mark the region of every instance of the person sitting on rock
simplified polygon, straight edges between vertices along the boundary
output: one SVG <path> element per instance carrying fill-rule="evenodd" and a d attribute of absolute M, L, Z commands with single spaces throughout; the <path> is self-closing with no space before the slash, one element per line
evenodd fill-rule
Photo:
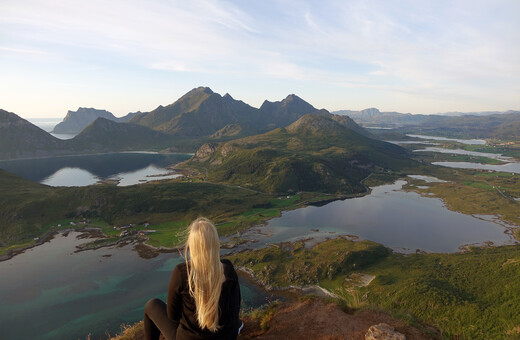
<path fill-rule="evenodd" d="M 220 260 L 220 242 L 216 228 L 207 218 L 198 218 L 190 224 L 188 237 L 185 247 L 185 261 L 174 268 L 169 285 L 166 305 L 162 300 L 154 298 L 148 301 L 145 306 L 144 317 L 145 340 L 159 339 L 161 332 L 167 340 L 174 339 L 178 340 L 191 339 L 236 339 L 242 324 L 239 315 L 241 296 L 237 273 L 229 260 Z"/>

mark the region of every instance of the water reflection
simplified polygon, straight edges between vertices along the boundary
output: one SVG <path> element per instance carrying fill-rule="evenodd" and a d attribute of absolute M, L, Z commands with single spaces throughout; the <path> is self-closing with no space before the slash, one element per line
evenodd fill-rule
<path fill-rule="evenodd" d="M 124 153 L 57 157 L 38 159 L 0 161 L 0 168 L 16 174 L 29 180 L 55 186 L 82 186 L 96 183 L 100 179 L 111 179 L 120 178 L 123 185 L 137 184 L 143 181 L 165 178 L 172 178 L 173 174 L 165 167 L 187 160 L 192 155 L 176 154 L 168 154 L 126 152 Z M 169 177 L 146 177 L 160 175 L 168 173 Z"/>

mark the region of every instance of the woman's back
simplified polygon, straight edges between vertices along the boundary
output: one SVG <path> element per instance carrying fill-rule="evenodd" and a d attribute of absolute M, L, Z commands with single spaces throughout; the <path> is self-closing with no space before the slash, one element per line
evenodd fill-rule
<path fill-rule="evenodd" d="M 173 320 L 179 320 L 180 323 L 177 332 L 177 339 L 236 339 L 241 322 L 239 318 L 239 314 L 241 299 L 238 277 L 232 263 L 228 260 L 221 260 L 224 268 L 224 273 L 225 279 L 223 283 L 219 301 L 219 308 L 218 323 L 219 327 L 217 332 L 211 332 L 207 329 L 201 329 L 197 322 L 195 301 L 189 292 L 187 267 L 186 263 L 182 263 L 176 266 L 171 277 L 168 291 L 167 304 L 167 309 L 168 317 Z"/>
<path fill-rule="evenodd" d="M 238 277 L 231 262 L 227 260 L 220 260 L 220 240 L 215 226 L 207 218 L 198 218 L 190 224 L 188 236 L 185 247 L 185 256 L 186 262 L 176 266 L 173 271 L 168 289 L 167 304 L 158 299 L 152 299 L 147 302 L 144 313 L 145 340 L 158 340 L 161 333 L 168 339 L 237 339 L 240 325 L 239 314 L 241 299 Z"/>

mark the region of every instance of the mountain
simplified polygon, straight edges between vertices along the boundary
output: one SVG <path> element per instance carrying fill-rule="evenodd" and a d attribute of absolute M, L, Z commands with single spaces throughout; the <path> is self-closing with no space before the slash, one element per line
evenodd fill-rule
<path fill-rule="evenodd" d="M 307 113 L 312 113 L 318 111 L 315 107 L 293 94 L 289 94 L 283 101 L 272 102 L 265 100 L 260 109 L 265 115 L 267 120 L 271 122 L 273 128 L 286 126 L 292 123 Z"/>
<path fill-rule="evenodd" d="M 128 122 L 142 125 L 168 134 L 184 137 L 198 138 L 211 135 L 224 128 L 229 125 L 236 125 L 242 128 L 256 129 L 257 127 L 262 125 L 262 117 L 258 110 L 240 101 L 235 100 L 228 94 L 222 97 L 207 87 L 200 87 L 190 91 L 174 103 L 164 107 L 160 106 L 151 112 L 138 114 Z"/>
<path fill-rule="evenodd" d="M 345 110 L 335 111 L 331 113 L 343 116 L 348 116 L 354 120 L 355 122 L 364 126 L 372 126 L 374 125 L 382 127 L 391 127 L 393 128 L 408 125 L 419 124 L 429 117 L 428 115 L 416 115 L 408 113 L 390 112 L 382 112 L 375 108 L 369 108 L 359 111 Z"/>
<path fill-rule="evenodd" d="M 392 112 L 381 112 L 377 109 L 372 108 L 359 111 L 344 110 L 332 112 L 340 116 L 349 116 L 357 123 L 363 126 L 375 126 L 389 128 L 403 128 L 409 132 L 420 132 L 432 134 L 477 138 L 500 138 L 505 139 L 516 138 L 519 134 L 517 127 L 520 125 L 520 111 L 515 111 L 511 110 L 504 112 L 497 111 L 475 112 L 453 112 L 441 114 L 434 114 L 428 115 L 404 113 Z"/>
<path fill-rule="evenodd" d="M 348 193 L 363 192 L 367 189 L 359 182 L 371 173 L 380 169 L 390 169 L 397 170 L 414 164 L 407 157 L 406 151 L 399 146 L 368 138 L 337 122 L 331 116 L 307 114 L 285 128 L 279 128 L 263 134 L 251 136 L 219 144 L 209 143 L 202 146 L 193 157 L 181 166 L 196 169 L 203 174 L 207 172 L 209 181 L 238 185 L 267 192 L 314 191 Z"/>
<path fill-rule="evenodd" d="M 128 123 L 119 123 L 103 118 L 99 118 L 87 126 L 80 134 L 69 140 L 62 140 L 54 137 L 45 131 L 13 113 L 11 113 L 0 109 L 0 159 L 38 158 L 62 155 L 83 154 L 98 152 L 107 152 L 137 150 L 160 150 L 171 146 L 171 136 L 162 133 L 142 126 Z"/>
<path fill-rule="evenodd" d="M 13 113 L 8 112 L 4 110 L 0 110 L 0 159 L 30 158 L 39 157 L 65 153 L 67 149 L 62 140 L 57 139 L 45 131 Z"/>
<path fill-rule="evenodd" d="M 59 134 L 77 134 L 80 132 L 91 123 L 100 117 L 117 122 L 126 122 L 141 112 L 128 113 L 126 116 L 119 118 L 115 117 L 112 113 L 105 110 L 100 110 L 92 108 L 84 108 L 80 107 L 77 111 L 68 111 L 63 121 L 55 126 L 52 132 Z"/>
<path fill-rule="evenodd" d="M 154 149 L 163 149 L 169 146 L 171 141 L 171 136 L 165 134 L 146 127 L 130 123 L 118 123 L 108 119 L 102 118 L 98 118 L 90 124 L 79 134 L 70 140 L 71 147 L 76 150 L 118 151 L 140 151 Z"/>
<path fill-rule="evenodd" d="M 452 136 L 464 138 L 496 138 L 506 140 L 518 140 L 520 137 L 520 111 L 512 111 L 508 113 L 494 114 L 479 116 L 468 115 L 451 117 L 449 116 L 437 116 L 431 115 L 419 124 L 406 126 L 408 130 L 414 132 L 445 136 Z"/>
<path fill-rule="evenodd" d="M 235 138 L 265 132 L 275 128 L 285 126 L 293 122 L 305 114 L 317 111 L 313 106 L 293 94 L 278 102 L 265 101 L 259 110 L 241 101 L 233 99 L 228 93 L 222 96 L 207 87 L 199 87 L 190 91 L 175 102 L 167 106 L 161 106 L 150 112 L 138 114 L 131 119 L 131 123 L 139 124 L 165 133 L 187 138 L 200 138 L 205 137 L 218 138 L 231 137 Z"/>
<path fill-rule="evenodd" d="M 435 113 L 435 115 L 448 116 L 464 116 L 468 115 L 475 116 L 483 116 L 501 114 L 506 114 L 513 113 L 516 111 L 512 110 L 507 110 L 509 111 L 489 111 L 469 112 L 457 112 L 459 111 L 451 112 Z"/>

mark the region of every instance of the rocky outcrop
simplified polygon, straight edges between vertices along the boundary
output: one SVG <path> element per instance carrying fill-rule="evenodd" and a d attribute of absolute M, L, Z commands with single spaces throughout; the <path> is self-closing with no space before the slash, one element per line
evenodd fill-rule
<path fill-rule="evenodd" d="M 217 148 L 217 145 L 213 143 L 205 143 L 198 149 L 194 156 L 194 158 L 196 158 L 201 161 L 202 161 L 206 160 L 209 156 L 215 152 Z"/>
<path fill-rule="evenodd" d="M 100 117 L 114 121 L 116 121 L 116 117 L 112 113 L 105 110 L 100 110 L 92 108 L 84 108 L 80 107 L 77 111 L 68 111 L 63 121 L 56 125 L 53 130 L 53 133 L 62 134 L 77 134 L 90 124 Z"/>
<path fill-rule="evenodd" d="M 365 340 L 406 340 L 406 336 L 403 334 L 395 331 L 394 327 L 391 326 L 385 323 L 381 323 L 376 325 L 371 326 L 365 336 Z"/>

